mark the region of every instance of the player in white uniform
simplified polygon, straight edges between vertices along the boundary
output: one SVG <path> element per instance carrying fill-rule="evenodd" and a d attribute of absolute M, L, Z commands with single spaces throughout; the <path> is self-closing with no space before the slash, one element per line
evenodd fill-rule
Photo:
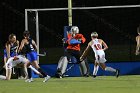
<path fill-rule="evenodd" d="M 28 76 L 27 69 L 26 68 L 29 61 L 29 60 L 24 57 L 26 56 L 21 55 L 17 55 L 19 56 L 10 57 L 7 62 L 5 68 L 6 66 L 6 76 L 4 76 L 0 75 L 0 79 L 10 80 L 11 78 L 11 76 L 12 68 L 16 66 L 23 66 L 25 71 L 25 75 Z M 40 75 L 42 74 L 39 72 L 34 68 L 30 65 L 29 68 L 30 68 L 35 72 Z"/>
<path fill-rule="evenodd" d="M 92 48 L 95 54 L 95 62 L 94 66 L 93 77 L 96 77 L 97 72 L 99 67 L 100 66 L 103 70 L 112 72 L 116 73 L 116 77 L 120 76 L 119 75 L 119 70 L 115 69 L 111 67 L 107 67 L 105 64 L 106 60 L 105 57 L 105 52 L 104 52 L 107 48 L 108 50 L 108 47 L 106 43 L 101 39 L 96 38 L 98 37 L 98 36 L 97 32 L 92 32 L 91 35 L 91 39 L 92 39 L 89 43 L 87 47 L 80 58 L 80 60 L 86 59 L 84 58 L 86 57 L 88 53 L 90 48 Z M 102 47 L 103 45 L 103 49 Z"/>

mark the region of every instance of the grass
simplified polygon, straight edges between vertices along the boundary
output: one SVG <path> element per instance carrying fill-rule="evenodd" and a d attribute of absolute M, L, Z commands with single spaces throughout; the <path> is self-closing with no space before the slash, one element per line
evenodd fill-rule
<path fill-rule="evenodd" d="M 37 77 L 34 82 L 30 83 L 27 83 L 22 80 L 13 79 L 9 81 L 6 81 L 0 80 L 0 93 L 44 93 L 42 92 L 47 93 L 139 93 L 140 89 L 140 76 L 130 75 L 132 76 L 122 76 L 118 78 L 118 79 L 112 76 L 100 76 L 95 79 L 94 79 L 91 77 L 86 77 L 88 78 L 82 77 L 69 77 L 61 79 L 53 78 L 52 78 L 46 83 L 41 82 L 44 80 L 42 78 L 38 79 Z"/>

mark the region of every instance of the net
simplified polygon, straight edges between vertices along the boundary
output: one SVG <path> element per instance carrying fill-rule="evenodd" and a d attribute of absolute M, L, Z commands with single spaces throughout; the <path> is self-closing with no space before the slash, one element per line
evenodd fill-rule
<path fill-rule="evenodd" d="M 90 36 L 91 32 L 95 31 L 98 32 L 100 38 L 102 39 L 108 44 L 109 48 L 106 52 L 106 57 L 108 61 L 113 62 L 117 61 L 121 62 L 128 61 L 138 61 L 140 60 L 139 56 L 135 56 L 135 51 L 136 43 L 135 38 L 137 34 L 137 27 L 139 26 L 140 18 L 139 20 L 140 13 L 139 15 L 140 8 L 138 7 L 134 7 L 136 8 L 117 8 L 99 9 L 73 10 L 73 25 L 75 25 L 79 27 L 81 33 L 85 36 L 87 40 L 85 44 L 82 45 L 82 47 L 81 51 L 83 51 L 88 43 L 91 39 Z M 62 42 L 64 26 L 68 25 L 68 20 L 67 11 L 65 10 L 63 11 L 47 11 L 39 12 L 39 32 L 40 36 L 39 40 L 40 44 L 40 52 L 47 51 L 47 55 L 46 59 L 39 62 L 43 63 L 57 63 L 59 59 L 63 54 L 64 53 L 63 48 L 63 44 Z M 29 12 L 28 15 L 28 25 L 29 29 L 31 32 L 34 39 L 36 38 L 35 31 L 35 12 Z M 94 59 L 94 54 L 90 53 L 88 57 L 88 58 L 91 63 Z"/>

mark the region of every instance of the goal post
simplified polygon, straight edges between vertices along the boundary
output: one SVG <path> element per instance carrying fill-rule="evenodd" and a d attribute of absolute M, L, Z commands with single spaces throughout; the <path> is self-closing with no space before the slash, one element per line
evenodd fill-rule
<path fill-rule="evenodd" d="M 68 0 L 68 22 L 69 26 L 72 26 L 72 0 Z"/>
<path fill-rule="evenodd" d="M 39 16 L 39 12 L 48 11 L 68 11 L 68 16 L 69 24 L 67 25 L 72 26 L 72 10 L 85 10 L 90 9 L 88 10 L 93 9 L 93 10 L 96 9 L 104 9 L 119 8 L 133 8 L 140 7 L 140 5 L 127 5 L 113 6 L 103 6 L 89 7 L 72 7 L 72 3 L 69 3 L 67 8 L 50 8 L 36 9 L 25 9 L 25 30 L 28 30 L 28 24 L 29 26 L 28 22 L 29 18 L 28 17 L 28 12 L 35 12 L 35 19 L 36 23 L 35 21 L 36 27 L 36 40 L 38 48 L 37 50 L 38 50 L 37 52 L 39 53 Z M 70 2 L 73 0 L 68 0 Z"/>

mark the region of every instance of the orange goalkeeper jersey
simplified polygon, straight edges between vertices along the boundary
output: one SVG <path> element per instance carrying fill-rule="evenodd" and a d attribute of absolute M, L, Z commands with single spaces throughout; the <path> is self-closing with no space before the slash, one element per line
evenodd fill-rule
<path fill-rule="evenodd" d="M 67 49 L 77 50 L 80 51 L 80 44 L 70 44 L 70 40 L 73 39 L 80 40 L 82 44 L 83 43 L 87 40 L 85 38 L 82 34 L 76 34 L 73 38 L 71 34 L 68 34 L 67 37 L 68 38 L 67 43 L 68 44 Z"/>

